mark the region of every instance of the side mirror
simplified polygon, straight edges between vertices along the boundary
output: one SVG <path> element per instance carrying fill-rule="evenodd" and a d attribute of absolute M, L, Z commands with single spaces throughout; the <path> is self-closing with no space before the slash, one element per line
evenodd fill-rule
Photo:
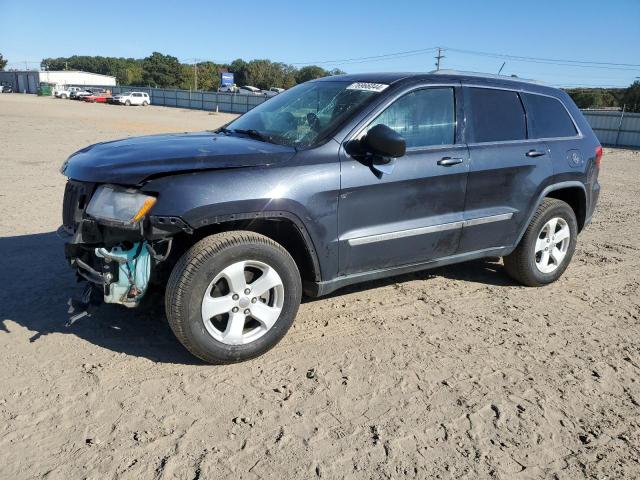
<path fill-rule="evenodd" d="M 362 146 L 367 152 L 372 154 L 377 157 L 383 157 L 373 161 L 377 163 L 385 164 L 390 162 L 389 157 L 394 158 L 402 157 L 406 151 L 406 143 L 403 137 L 389 127 L 383 124 L 378 124 L 370 129 L 361 141 Z"/>

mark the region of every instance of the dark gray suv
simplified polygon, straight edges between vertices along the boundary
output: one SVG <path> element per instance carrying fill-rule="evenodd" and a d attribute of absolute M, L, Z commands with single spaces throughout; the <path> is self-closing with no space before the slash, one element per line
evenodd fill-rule
<path fill-rule="evenodd" d="M 69 236 L 64 253 L 80 278 L 88 281 L 83 297 L 133 307 L 151 290 L 164 291 L 166 314 L 176 336 L 191 353 L 210 363 L 226 363 L 248 359 L 267 351 L 281 339 L 294 321 L 303 292 L 310 296 L 323 296 L 345 285 L 485 257 L 503 256 L 506 273 L 527 286 L 541 286 L 556 280 L 568 266 L 580 231 L 590 222 L 599 193 L 598 175 L 602 148 L 577 107 L 563 91 L 520 79 L 450 72 L 426 74 L 385 73 L 337 76 L 304 83 L 271 99 L 215 132 L 149 136 L 95 144 L 72 155 L 61 168 L 67 178 L 61 231 Z"/>

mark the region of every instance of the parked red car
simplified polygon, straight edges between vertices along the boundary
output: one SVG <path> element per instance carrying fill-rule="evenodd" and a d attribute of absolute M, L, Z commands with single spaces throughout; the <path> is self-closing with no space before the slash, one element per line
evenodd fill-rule
<path fill-rule="evenodd" d="M 108 98 L 111 98 L 111 94 L 102 93 L 101 94 L 97 94 L 86 96 L 82 99 L 86 102 L 95 103 L 106 103 Z"/>

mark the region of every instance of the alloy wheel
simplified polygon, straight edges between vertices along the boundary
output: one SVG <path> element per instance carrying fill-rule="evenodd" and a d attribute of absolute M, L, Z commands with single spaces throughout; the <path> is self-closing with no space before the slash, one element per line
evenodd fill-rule
<path fill-rule="evenodd" d="M 535 245 L 535 263 L 540 272 L 547 274 L 554 272 L 562 263 L 567 253 L 569 246 L 571 237 L 569 225 L 562 217 L 554 217 L 547 222 L 542 228 L 538 235 Z"/>
<path fill-rule="evenodd" d="M 234 263 L 225 268 L 213 279 L 204 292 L 201 308 L 202 320 L 207 331 L 214 339 L 228 345 L 244 345 L 255 341 L 268 332 L 278 320 L 284 304 L 284 286 L 281 278 L 274 268 L 261 261 L 247 260 Z"/>

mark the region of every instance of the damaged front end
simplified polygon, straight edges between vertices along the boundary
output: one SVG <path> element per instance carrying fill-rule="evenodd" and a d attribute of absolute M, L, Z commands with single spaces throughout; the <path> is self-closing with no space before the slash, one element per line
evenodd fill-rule
<path fill-rule="evenodd" d="M 157 218 L 147 215 L 155 203 L 155 196 L 134 189 L 111 185 L 99 185 L 69 180 L 65 192 L 63 211 L 63 224 L 58 231 L 69 240 L 65 244 L 65 256 L 78 275 L 78 280 L 88 281 L 88 287 L 83 294 L 83 303 L 87 303 L 89 298 L 101 297 L 105 303 L 121 304 L 127 307 L 136 307 L 147 292 L 154 270 L 167 259 L 171 251 L 172 238 L 177 232 L 189 230 L 179 218 Z"/>

